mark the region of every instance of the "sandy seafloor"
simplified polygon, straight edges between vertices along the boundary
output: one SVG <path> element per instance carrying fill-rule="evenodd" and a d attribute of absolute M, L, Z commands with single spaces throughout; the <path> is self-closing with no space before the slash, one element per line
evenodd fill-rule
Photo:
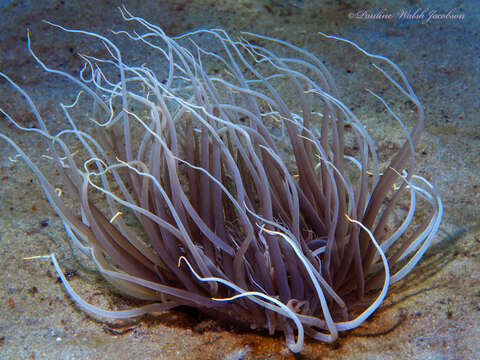
<path fill-rule="evenodd" d="M 200 28 L 219 26 L 234 34 L 244 29 L 287 40 L 306 48 L 323 59 L 337 81 L 344 102 L 365 122 L 383 154 L 388 155 L 402 142 L 398 124 L 364 92 L 363 74 L 372 71 L 368 61 L 352 49 L 321 37 L 317 31 L 347 37 L 371 52 L 388 56 L 403 69 L 424 106 L 426 115 L 425 131 L 419 146 L 417 171 L 437 185 L 445 206 L 444 220 L 433 246 L 411 275 L 392 288 L 383 306 L 359 329 L 341 335 L 337 343 L 330 345 L 307 340 L 301 353 L 295 356 L 287 350 L 284 338 L 263 333 L 238 331 L 186 311 L 171 311 L 129 323 L 103 323 L 93 320 L 77 308 L 64 290 L 48 260 L 23 260 L 24 257 L 56 253 L 65 271 L 76 272 L 70 283 L 86 300 L 105 308 L 124 308 L 135 304 L 104 288 L 104 283 L 81 267 L 72 254 L 62 226 L 24 162 L 8 160 L 16 154 L 4 141 L 0 143 L 0 359 L 366 359 L 480 359 L 480 238 L 478 209 L 480 204 L 480 71 L 480 4 L 476 1 L 392 1 L 381 8 L 393 13 L 406 9 L 435 9 L 442 13 L 456 7 L 456 12 L 465 16 L 464 20 L 410 21 L 361 20 L 349 18 L 349 13 L 361 10 L 373 10 L 383 1 L 308 1 L 256 0 L 130 1 L 124 3 L 130 11 L 160 26 L 170 35 Z M 65 79 L 44 73 L 26 52 L 26 27 L 30 29 L 34 51 L 50 66 L 73 72 L 80 70 L 79 52 L 94 52 L 102 46 L 83 37 L 70 36 L 41 22 L 46 19 L 56 23 L 106 34 L 124 26 L 115 1 L 4 1 L 0 2 L 0 70 L 16 81 L 31 95 L 49 126 L 57 129 L 64 121 L 56 105 L 61 101 L 72 102 L 76 91 Z M 0 105 L 25 126 L 32 126 L 35 119 L 21 97 L 4 80 L 0 80 Z M 0 130 L 29 150 L 44 168 L 49 164 L 39 156 L 45 149 L 45 144 L 16 130 L 0 116 Z M 153 61 L 148 53 L 132 51 L 133 47 L 121 46 L 125 58 Z M 384 94 L 389 102 L 400 109 L 404 100 L 395 90 Z M 114 327 L 119 333 L 108 331 Z"/>

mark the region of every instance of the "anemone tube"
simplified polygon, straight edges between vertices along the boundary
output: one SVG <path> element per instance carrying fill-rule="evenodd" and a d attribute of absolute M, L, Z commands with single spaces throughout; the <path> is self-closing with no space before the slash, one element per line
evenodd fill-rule
<path fill-rule="evenodd" d="M 319 58 L 307 51 L 281 40 L 245 32 L 237 41 L 221 29 L 199 30 L 177 37 L 168 37 L 162 29 L 121 9 L 124 20 L 142 26 L 144 33 L 115 32 L 151 49 L 165 70 L 163 76 L 146 67 L 125 64 L 118 48 L 110 39 L 94 33 L 51 25 L 70 33 L 82 34 L 102 43 L 108 56 L 103 59 L 82 55 L 85 64 L 78 77 L 48 67 L 35 55 L 28 36 L 29 52 L 45 71 L 67 78 L 79 91 L 73 105 L 59 104 L 67 120 L 66 127 L 53 135 L 27 93 L 6 75 L 0 73 L 26 100 L 37 121 L 36 128 L 26 128 L 2 110 L 6 119 L 19 129 L 44 139 L 48 144 L 48 155 L 63 180 L 63 195 L 57 191 L 39 165 L 4 133 L 0 135 L 32 169 L 54 210 L 59 214 L 70 240 L 93 261 L 101 275 L 125 294 L 152 304 L 129 310 L 107 311 L 91 305 L 75 293 L 62 272 L 54 254 L 49 255 L 67 291 L 81 308 L 93 316 L 120 319 L 130 318 L 183 305 L 192 306 L 211 315 L 274 333 L 283 332 L 290 351 L 301 352 L 305 335 L 320 341 L 335 342 L 339 332 L 356 328 L 382 304 L 390 285 L 406 276 L 421 259 L 438 230 L 443 212 L 442 202 L 433 185 L 424 178 L 414 174 L 415 150 L 423 128 L 424 110 L 403 72 L 389 59 L 369 53 L 351 41 L 321 34 L 325 37 L 347 43 L 372 61 L 379 72 L 413 105 L 417 115 L 411 131 L 383 98 L 372 92 L 404 130 L 406 141 L 387 165 L 380 164 L 374 142 L 357 116 L 341 101 L 333 79 Z M 92 103 L 87 123 L 74 120 L 81 102 Z M 432 208 L 420 222 L 415 212 L 421 204 Z M 206 70 L 209 62 L 222 67 L 221 76 Z M 215 44 L 215 53 L 198 45 L 206 39 Z M 349 153 L 347 141 L 359 150 L 354 154 Z"/>

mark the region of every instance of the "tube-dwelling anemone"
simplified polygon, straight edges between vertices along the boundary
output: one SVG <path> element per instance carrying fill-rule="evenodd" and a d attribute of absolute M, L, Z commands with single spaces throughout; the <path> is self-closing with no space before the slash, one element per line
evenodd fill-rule
<path fill-rule="evenodd" d="M 102 59 L 82 55 L 85 64 L 78 78 L 45 65 L 28 46 L 31 54 L 44 70 L 68 78 L 79 91 L 73 105 L 60 104 L 68 126 L 53 135 L 28 95 L 5 74 L 0 73 L 26 100 L 37 120 L 37 128 L 25 128 L 4 112 L 5 117 L 18 128 L 46 139 L 49 155 L 63 179 L 63 195 L 51 185 L 40 169 L 18 145 L 4 134 L 0 135 L 31 168 L 74 244 L 92 259 L 101 274 L 123 293 L 152 303 L 132 310 L 106 311 L 87 303 L 70 287 L 53 255 L 49 255 L 68 292 L 82 309 L 99 317 L 129 318 L 186 304 L 217 317 L 284 334 L 290 351 L 300 352 L 306 334 L 315 340 L 335 342 L 339 332 L 356 328 L 380 306 L 391 284 L 408 274 L 424 254 L 440 225 L 443 205 L 433 186 L 424 178 L 414 175 L 414 152 L 423 128 L 424 112 L 419 101 L 402 71 L 390 59 L 370 54 L 350 41 L 321 34 L 354 47 L 373 62 L 381 75 L 410 102 L 417 113 L 415 123 L 410 130 L 383 99 L 372 93 L 404 130 L 406 141 L 388 163 L 380 164 L 372 137 L 354 113 L 342 102 L 331 75 L 316 56 L 285 41 L 245 32 L 237 41 L 221 30 L 198 30 L 176 38 L 168 37 L 160 28 L 121 9 L 124 20 L 142 25 L 144 34 L 121 32 L 116 33 L 151 49 L 165 67 L 165 77 L 144 66 L 127 65 L 115 43 L 99 34 L 55 26 L 65 31 L 86 35 L 105 46 L 108 56 Z M 81 103 L 88 101 L 93 105 L 84 126 L 74 120 Z M 217 44 L 215 53 L 202 48 L 198 41 L 207 39 Z M 223 69 L 215 75 L 206 70 L 208 61 Z M 418 205 L 430 206 L 419 218 L 415 213 Z M 67 194 L 76 206 L 64 200 Z"/>

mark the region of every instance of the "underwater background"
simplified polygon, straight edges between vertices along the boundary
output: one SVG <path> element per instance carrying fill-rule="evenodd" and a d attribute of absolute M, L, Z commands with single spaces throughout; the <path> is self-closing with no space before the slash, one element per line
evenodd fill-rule
<path fill-rule="evenodd" d="M 117 7 L 123 4 L 130 12 L 160 26 L 170 36 L 196 29 L 222 27 L 234 36 L 243 30 L 264 34 L 291 42 L 310 51 L 322 59 L 336 81 L 343 100 L 367 126 L 379 149 L 386 154 L 395 153 L 403 140 L 397 124 L 365 90 L 372 80 L 365 74 L 370 62 L 351 48 L 319 36 L 318 31 L 352 40 L 371 53 L 387 56 L 404 71 L 425 109 L 426 118 L 425 129 L 417 151 L 417 172 L 437 185 L 445 206 L 444 221 L 434 243 L 412 274 L 392 288 L 383 306 L 360 328 L 342 335 L 336 344 L 322 344 L 308 339 L 300 355 L 290 354 L 282 337 L 237 330 L 210 320 L 193 311 L 182 309 L 143 318 L 136 322 L 97 322 L 78 309 L 64 290 L 48 260 L 23 260 L 24 257 L 55 253 L 75 289 L 88 301 L 105 308 L 125 308 L 136 303 L 121 296 L 76 260 L 59 219 L 50 207 L 33 175 L 22 161 L 10 161 L 16 154 L 3 141 L 0 145 L 0 359 L 296 359 L 475 359 L 480 351 L 480 52 L 480 3 L 476 1 L 340 1 L 288 0 L 96 1 L 5 1 L 0 1 L 0 68 L 31 95 L 50 127 L 60 126 L 64 121 L 57 103 L 73 101 L 76 91 L 65 79 L 45 73 L 27 52 L 26 29 L 30 29 L 33 50 L 50 67 L 77 74 L 83 64 L 78 53 L 94 54 L 103 46 L 85 37 L 65 33 L 42 22 L 46 20 L 65 26 L 113 36 L 110 31 L 126 28 Z M 22 98 L 6 81 L 0 79 L 0 107 L 12 115 L 25 127 L 33 126 L 35 119 Z M 0 115 L 0 131 L 41 157 L 45 146 L 16 130 Z M 132 62 L 154 62 L 153 54 L 133 52 L 129 45 L 120 46 L 123 56 Z M 383 95 L 389 103 L 408 112 L 400 93 L 392 91 Z"/>

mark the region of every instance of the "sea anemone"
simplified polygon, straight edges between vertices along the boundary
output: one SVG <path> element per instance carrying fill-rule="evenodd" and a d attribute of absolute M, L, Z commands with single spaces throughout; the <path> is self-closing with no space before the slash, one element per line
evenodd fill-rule
<path fill-rule="evenodd" d="M 49 68 L 34 52 L 28 35 L 28 49 L 43 70 L 67 78 L 79 91 L 72 105 L 60 104 L 68 125 L 54 135 L 26 92 L 6 75 L 0 73 L 26 100 L 37 121 L 37 127 L 26 128 L 2 110 L 6 119 L 19 129 L 42 137 L 48 144 L 48 155 L 64 182 L 62 191 L 52 186 L 38 165 L 8 135 L 0 135 L 32 169 L 72 242 L 92 259 L 101 275 L 125 294 L 151 303 L 131 310 L 105 311 L 84 301 L 70 286 L 53 254 L 49 255 L 65 287 L 78 306 L 94 316 L 123 319 L 185 305 L 224 320 L 284 334 L 290 351 L 300 352 L 306 334 L 316 340 L 333 342 L 341 332 L 358 327 L 381 305 L 391 284 L 405 277 L 423 256 L 439 227 L 443 212 L 441 200 L 430 182 L 414 174 L 415 150 L 423 128 L 425 112 L 401 69 L 386 57 L 373 55 L 348 40 L 322 34 L 318 35 L 353 45 L 362 55 L 368 57 L 382 76 L 411 103 L 417 117 L 410 130 L 382 97 L 369 91 L 404 130 L 406 140 L 389 162 L 379 162 L 375 143 L 358 117 L 341 100 L 333 79 L 320 59 L 311 53 L 279 39 L 248 33 L 234 40 L 223 29 L 199 30 L 177 37 L 170 37 L 160 28 L 121 9 L 124 20 L 142 25 L 144 33 L 121 31 L 114 33 L 146 46 L 157 55 L 158 72 L 144 65 L 127 65 L 114 42 L 98 34 L 51 25 L 70 33 L 82 34 L 102 43 L 108 56 L 103 58 L 81 55 L 84 65 L 78 78 L 66 72 Z M 211 64 L 223 70 L 207 71 Z M 208 41 L 215 50 L 200 46 Z M 86 117 L 88 121 L 75 121 L 74 117 Z M 91 102 L 91 111 L 80 104 Z M 418 206 L 428 206 L 417 215 Z"/>

